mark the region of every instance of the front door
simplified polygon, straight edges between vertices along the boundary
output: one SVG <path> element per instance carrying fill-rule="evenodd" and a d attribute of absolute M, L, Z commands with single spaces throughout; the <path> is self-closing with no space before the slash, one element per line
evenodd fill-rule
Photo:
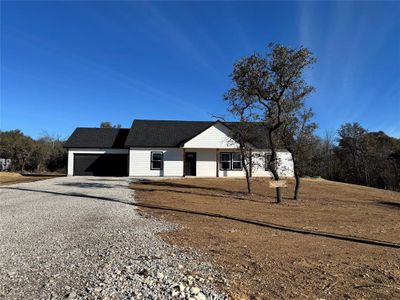
<path fill-rule="evenodd" d="M 196 176 L 196 153 L 194 152 L 187 152 L 185 153 L 184 174 L 186 176 Z"/>

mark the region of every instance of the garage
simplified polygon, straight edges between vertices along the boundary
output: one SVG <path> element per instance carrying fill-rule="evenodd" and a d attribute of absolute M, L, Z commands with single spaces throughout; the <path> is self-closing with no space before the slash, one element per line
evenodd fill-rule
<path fill-rule="evenodd" d="M 64 146 L 68 151 L 68 176 L 129 176 L 128 168 L 129 160 L 129 148 L 125 146 L 125 142 L 130 129 L 123 128 L 82 128 L 78 127 L 72 134 L 66 142 Z"/>
<path fill-rule="evenodd" d="M 128 176 L 128 154 L 74 154 L 74 174 L 72 175 L 79 176 Z"/>

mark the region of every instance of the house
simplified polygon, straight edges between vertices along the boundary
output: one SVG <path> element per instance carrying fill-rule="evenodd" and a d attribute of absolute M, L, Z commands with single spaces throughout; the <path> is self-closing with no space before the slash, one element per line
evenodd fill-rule
<path fill-rule="evenodd" d="M 11 170 L 12 162 L 12 160 L 10 159 L 0 158 L 0 171 L 7 171 Z"/>
<path fill-rule="evenodd" d="M 175 177 L 189 176 L 208 177 L 238 177 L 245 176 L 238 144 L 231 137 L 232 127 L 239 123 L 214 121 L 171 121 L 149 120 L 134 120 L 130 129 L 122 128 L 77 128 L 68 139 L 65 146 L 68 150 L 68 175 L 119 176 L 150 177 L 168 176 Z M 261 176 L 268 177 L 272 175 L 266 163 L 267 157 L 270 153 L 267 142 L 265 142 L 265 134 L 257 131 L 257 140 L 254 144 L 252 176 Z M 293 176 L 293 164 L 290 153 L 284 150 L 278 150 L 278 173 L 282 176 L 288 177 Z"/>

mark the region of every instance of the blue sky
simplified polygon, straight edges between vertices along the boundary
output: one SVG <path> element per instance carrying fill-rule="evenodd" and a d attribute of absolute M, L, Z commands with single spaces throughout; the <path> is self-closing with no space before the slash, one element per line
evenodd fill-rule
<path fill-rule="evenodd" d="M 231 86 L 229 78 L 233 63 L 243 56 L 256 52 L 264 52 L 269 41 L 296 47 L 302 44 L 313 52 L 318 61 L 306 76 L 308 81 L 316 87 L 316 91 L 306 102 L 316 113 L 315 120 L 320 126 L 318 133 L 333 132 L 343 123 L 357 121 L 371 131 L 382 130 L 395 137 L 400 137 L 400 16 L 400 3 L 391 2 L 187 2 L 41 2 L 1 2 L 1 130 L 18 129 L 36 138 L 45 131 L 65 138 L 78 126 L 96 127 L 102 121 L 109 121 L 129 127 L 133 119 L 164 119 L 209 120 L 212 116 L 225 114 L 225 105 L 221 97 Z"/>

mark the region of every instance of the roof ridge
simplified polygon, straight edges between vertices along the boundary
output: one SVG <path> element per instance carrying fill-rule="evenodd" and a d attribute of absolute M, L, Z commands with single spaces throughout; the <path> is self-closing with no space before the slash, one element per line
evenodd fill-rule
<path fill-rule="evenodd" d="M 208 123 L 217 122 L 220 120 L 211 120 L 207 121 L 203 120 L 199 121 L 200 120 L 175 120 L 177 119 L 172 120 L 162 119 L 164 120 L 150 119 L 135 119 L 132 121 L 136 121 L 159 122 L 191 122 Z"/>
<path fill-rule="evenodd" d="M 132 128 L 124 128 L 126 127 L 122 128 L 123 127 L 119 128 L 111 128 L 105 127 L 107 128 L 97 127 L 76 127 L 76 129 L 100 129 L 109 130 L 107 129 L 119 130 L 124 129 L 129 130 Z"/>

